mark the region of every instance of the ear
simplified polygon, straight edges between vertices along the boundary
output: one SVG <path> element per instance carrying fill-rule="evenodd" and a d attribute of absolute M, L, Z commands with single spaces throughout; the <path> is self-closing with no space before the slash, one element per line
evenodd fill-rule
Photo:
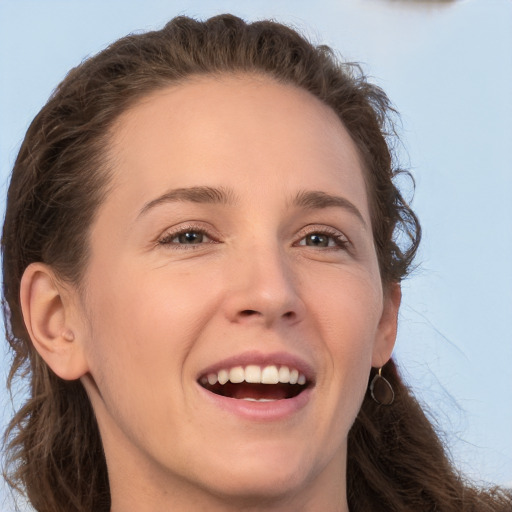
<path fill-rule="evenodd" d="M 396 341 L 398 321 L 398 315 L 401 299 L 401 288 L 399 283 L 392 283 L 387 286 L 384 292 L 383 312 L 379 323 L 372 358 L 372 366 L 378 368 L 382 367 L 390 358 Z"/>
<path fill-rule="evenodd" d="M 23 316 L 27 330 L 35 349 L 56 375 L 66 380 L 75 380 L 84 375 L 88 370 L 87 363 L 81 342 L 77 334 L 78 326 L 73 324 L 74 312 L 74 303 L 71 299 L 70 291 L 60 283 L 50 266 L 41 263 L 32 263 L 26 269 L 22 277 L 20 291 L 20 297 Z"/>

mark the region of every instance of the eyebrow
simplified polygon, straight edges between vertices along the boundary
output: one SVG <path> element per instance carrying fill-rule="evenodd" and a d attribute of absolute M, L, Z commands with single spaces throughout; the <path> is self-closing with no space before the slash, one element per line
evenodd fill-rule
<path fill-rule="evenodd" d="M 138 217 L 142 216 L 155 207 L 165 203 L 182 201 L 187 202 L 229 205 L 235 203 L 235 193 L 230 189 L 223 187 L 218 188 L 206 186 L 194 186 L 194 187 L 171 189 L 160 196 L 146 203 L 139 212 Z M 356 216 L 363 224 L 366 228 L 367 225 L 360 211 L 354 204 L 344 197 L 328 194 L 322 191 L 300 191 L 296 195 L 292 202 L 293 206 L 306 209 L 320 209 L 332 207 L 337 207 L 345 209 Z"/>
<path fill-rule="evenodd" d="M 292 202 L 292 205 L 298 207 L 306 209 L 320 209 L 332 207 L 338 207 L 346 210 L 353 214 L 367 227 L 367 224 L 358 208 L 351 202 L 347 199 L 341 196 L 333 195 L 320 191 L 302 191 L 297 194 Z"/>
<path fill-rule="evenodd" d="M 223 188 L 218 188 L 206 186 L 195 186 L 193 187 L 172 189 L 158 197 L 146 203 L 139 212 L 138 217 L 142 216 L 155 207 L 165 203 L 181 201 L 188 202 L 214 204 L 233 204 L 235 201 L 235 195 L 231 189 Z"/>

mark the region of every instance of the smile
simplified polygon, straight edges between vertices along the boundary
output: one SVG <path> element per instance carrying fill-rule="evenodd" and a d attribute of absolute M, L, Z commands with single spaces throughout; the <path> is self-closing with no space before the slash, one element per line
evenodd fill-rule
<path fill-rule="evenodd" d="M 260 402 L 267 402 L 295 398 L 312 384 L 306 376 L 296 368 L 285 365 L 269 365 L 263 366 L 252 364 L 245 366 L 236 366 L 229 368 L 223 368 L 216 372 L 210 372 L 201 376 L 199 380 L 200 385 L 207 390 L 217 395 L 240 400 Z"/>

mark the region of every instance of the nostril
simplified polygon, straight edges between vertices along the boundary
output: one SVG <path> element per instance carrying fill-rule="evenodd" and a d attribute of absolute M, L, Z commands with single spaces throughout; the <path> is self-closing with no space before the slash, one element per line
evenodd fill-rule
<path fill-rule="evenodd" d="M 258 313 L 257 311 L 253 310 L 244 310 L 239 313 L 243 316 L 250 316 L 257 315 Z"/>
<path fill-rule="evenodd" d="M 240 312 L 240 316 L 247 317 L 262 314 L 255 310 L 253 310 L 248 309 Z M 288 319 L 293 318 L 295 317 L 295 313 L 293 311 L 289 311 L 283 314 L 283 318 L 287 318 Z"/>

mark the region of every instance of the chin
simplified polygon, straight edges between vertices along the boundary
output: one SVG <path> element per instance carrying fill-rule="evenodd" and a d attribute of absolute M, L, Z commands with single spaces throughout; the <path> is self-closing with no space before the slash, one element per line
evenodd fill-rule
<path fill-rule="evenodd" d="M 224 460 L 221 466 L 217 463 L 213 472 L 207 471 L 209 481 L 207 485 L 212 493 L 226 499 L 260 503 L 266 501 L 279 502 L 297 494 L 298 491 L 306 487 L 320 472 L 316 464 L 311 464 L 311 457 L 306 457 L 305 454 L 291 453 L 287 450 L 271 450 L 267 449 L 261 449 L 252 456 L 232 455 Z"/>
<path fill-rule="evenodd" d="M 247 506 L 249 503 L 260 504 L 267 502 L 276 502 L 285 501 L 290 497 L 296 495 L 299 490 L 305 487 L 307 480 L 301 471 L 286 471 L 253 469 L 249 468 L 246 470 L 238 471 L 234 471 L 230 474 L 226 474 L 222 480 L 216 480 L 210 488 L 212 493 L 223 499 L 226 499 L 232 503 L 235 501 L 239 501 Z"/>

